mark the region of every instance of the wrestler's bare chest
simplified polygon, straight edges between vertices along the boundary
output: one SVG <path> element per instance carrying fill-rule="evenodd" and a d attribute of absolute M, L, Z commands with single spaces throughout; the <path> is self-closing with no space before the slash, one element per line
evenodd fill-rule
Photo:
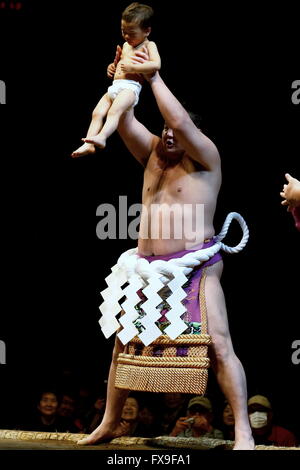
<path fill-rule="evenodd" d="M 145 255 L 170 253 L 185 249 L 186 242 L 190 243 L 190 233 L 187 240 L 187 226 L 194 226 L 198 219 L 198 209 L 204 208 L 204 218 L 200 220 L 201 226 L 197 230 L 195 237 L 199 243 L 213 235 L 214 231 L 212 223 L 214 207 L 215 194 L 212 198 L 213 191 L 208 190 L 211 185 L 204 171 L 197 171 L 193 163 L 183 162 L 165 167 L 153 159 L 148 164 L 144 173 L 143 200 L 143 206 L 140 229 L 139 246 L 139 252 Z"/>
<path fill-rule="evenodd" d="M 159 164 L 154 160 L 146 167 L 144 175 L 143 195 L 142 196 L 143 204 L 147 205 L 152 204 L 161 204 L 165 203 L 169 204 L 176 203 L 193 203 L 200 202 L 201 196 L 199 193 L 201 186 L 201 173 L 196 171 L 196 169 L 192 166 L 183 165 L 182 163 L 165 167 Z"/>

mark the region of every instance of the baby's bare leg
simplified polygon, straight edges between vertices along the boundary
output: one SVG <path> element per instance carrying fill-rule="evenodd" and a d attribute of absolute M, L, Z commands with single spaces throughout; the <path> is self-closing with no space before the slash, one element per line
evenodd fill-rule
<path fill-rule="evenodd" d="M 232 408 L 235 420 L 235 444 L 234 449 L 239 450 L 250 450 L 254 448 L 254 442 L 249 422 L 247 407 L 247 394 L 246 379 L 243 367 L 241 363 L 235 354 L 232 344 L 229 329 L 224 294 L 220 283 L 220 279 L 222 271 L 222 262 L 219 262 L 208 268 L 205 289 L 206 303 L 207 307 L 208 331 L 212 338 L 212 345 L 210 348 L 210 355 L 214 371 L 219 384 L 222 390 L 229 402 Z"/>
<path fill-rule="evenodd" d="M 108 112 L 112 102 L 107 93 L 100 99 L 92 114 L 92 119 L 87 133 L 87 137 L 93 136 L 99 132 L 103 126 L 103 121 Z M 85 143 L 70 155 L 73 157 L 77 157 L 86 155 L 91 153 L 95 153 L 95 148 L 93 144 L 89 143 Z"/>
<path fill-rule="evenodd" d="M 103 419 L 100 425 L 86 438 L 82 439 L 77 442 L 80 445 L 91 445 L 106 440 L 110 440 L 124 434 L 128 429 L 124 428 L 120 422 L 124 403 L 128 395 L 128 390 L 117 389 L 114 385 L 115 383 L 117 360 L 118 354 L 124 351 L 124 347 L 118 338 L 116 336 L 116 340 L 109 374 L 107 392 L 107 398 L 106 407 Z"/>
<path fill-rule="evenodd" d="M 121 115 L 129 108 L 134 105 L 135 99 L 135 93 L 131 90 L 126 89 L 121 91 L 116 97 L 107 114 L 106 121 L 102 129 L 99 134 L 92 137 L 83 138 L 84 142 L 91 143 L 102 149 L 105 148 L 107 138 L 117 129 Z"/>

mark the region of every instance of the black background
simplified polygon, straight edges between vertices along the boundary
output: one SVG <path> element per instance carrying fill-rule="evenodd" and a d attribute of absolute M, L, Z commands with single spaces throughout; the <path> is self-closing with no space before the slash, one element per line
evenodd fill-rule
<path fill-rule="evenodd" d="M 140 201 L 143 171 L 126 149 L 117 134 L 109 138 L 107 149 L 95 155 L 74 160 L 69 157 L 85 135 L 93 108 L 111 82 L 106 76 L 106 68 L 113 58 L 116 45 L 122 42 L 119 17 L 129 1 L 96 2 L 23 1 L 21 11 L 1 9 L 1 78 L 7 85 L 7 104 L 0 106 L 1 130 L 2 301 L 0 339 L 6 343 L 7 365 L 0 365 L 2 426 L 25 406 L 32 393 L 44 382 L 54 379 L 66 368 L 73 369 L 80 380 L 103 381 L 107 374 L 114 339 L 105 340 L 98 325 L 100 292 L 105 286 L 104 279 L 122 251 L 137 245 L 133 240 L 99 240 L 96 236 L 96 208 L 102 203 L 118 204 L 119 195 L 128 195 L 128 205 Z M 218 146 L 222 160 L 223 180 L 215 222 L 218 233 L 228 212 L 237 211 L 243 215 L 251 231 L 247 248 L 237 256 L 226 256 L 223 281 L 233 342 L 247 373 L 249 394 L 265 393 L 272 401 L 279 423 L 299 434 L 299 366 L 291 364 L 292 344 L 299 336 L 299 236 L 291 217 L 281 205 L 280 193 L 286 171 L 299 178 L 299 106 L 291 104 L 292 83 L 297 77 L 296 14 L 292 7 L 269 7 L 264 12 L 259 4 L 252 3 L 217 5 L 186 0 L 178 5 L 171 1 L 151 1 L 156 17 L 151 38 L 157 43 L 162 60 L 161 75 L 175 95 L 202 116 L 202 129 Z M 143 88 L 135 115 L 154 133 L 161 133 L 162 121 L 147 84 Z M 230 245 L 241 235 L 233 226 L 227 240 Z M 212 380 L 209 391 L 219 399 Z"/>

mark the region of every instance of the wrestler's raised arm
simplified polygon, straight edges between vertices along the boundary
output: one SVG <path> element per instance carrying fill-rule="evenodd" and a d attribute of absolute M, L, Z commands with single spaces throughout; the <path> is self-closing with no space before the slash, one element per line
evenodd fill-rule
<path fill-rule="evenodd" d="M 118 131 L 121 137 L 128 149 L 137 160 L 145 167 L 149 158 L 154 148 L 158 145 L 160 138 L 151 133 L 146 127 L 135 118 L 133 109 L 131 109 L 122 115 L 119 122 Z M 132 58 L 133 63 L 144 65 L 149 59 L 149 52 L 144 46 L 141 50 L 137 51 Z"/>
<path fill-rule="evenodd" d="M 146 127 L 135 118 L 134 114 L 133 109 L 131 109 L 122 115 L 119 122 L 118 131 L 121 137 L 128 149 L 137 160 L 145 167 L 149 158 L 154 148 L 158 145 L 160 138 L 151 133 Z"/>
<path fill-rule="evenodd" d="M 191 119 L 188 113 L 177 99 L 168 88 L 157 71 L 153 76 L 147 78 L 150 84 L 158 106 L 168 128 L 172 129 L 179 143 L 190 157 L 201 164 L 207 171 L 219 171 L 220 167 L 220 159 L 218 151 L 214 143 L 197 128 Z"/>

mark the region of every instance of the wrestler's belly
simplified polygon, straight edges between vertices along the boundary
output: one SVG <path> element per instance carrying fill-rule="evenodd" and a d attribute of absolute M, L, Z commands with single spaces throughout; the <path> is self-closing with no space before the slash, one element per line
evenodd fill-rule
<path fill-rule="evenodd" d="M 195 240 L 183 239 L 144 239 L 140 238 L 138 241 L 138 253 L 143 256 L 160 255 L 164 255 L 184 250 L 196 249 L 200 249 L 202 244 L 206 240 L 211 239 L 214 235 L 214 230 L 211 226 L 211 229 L 204 232 L 204 236 L 199 239 Z"/>
<path fill-rule="evenodd" d="M 192 206 L 183 208 L 183 206 L 175 203 L 170 211 L 170 205 L 165 205 L 161 204 L 148 207 L 144 206 L 141 218 L 138 246 L 139 254 L 146 256 L 157 255 L 162 255 L 195 248 L 200 249 L 203 242 L 213 236 L 215 232 L 213 227 L 211 214 L 207 212 L 196 211 Z"/>

